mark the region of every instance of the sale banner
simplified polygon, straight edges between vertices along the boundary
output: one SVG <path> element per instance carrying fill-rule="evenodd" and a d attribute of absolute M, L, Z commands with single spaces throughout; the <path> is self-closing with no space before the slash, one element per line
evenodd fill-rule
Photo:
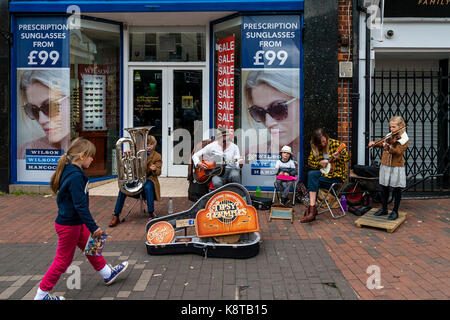
<path fill-rule="evenodd" d="M 216 97 L 217 105 L 217 128 L 228 128 L 232 134 L 234 130 L 234 107 L 235 99 L 234 101 L 235 93 L 234 81 L 235 55 L 235 35 L 220 39 L 219 39 L 216 45 L 218 70 L 217 75 L 217 99 Z"/>
<path fill-rule="evenodd" d="M 14 35 L 15 55 L 17 68 L 16 72 L 17 104 L 16 130 L 17 152 L 17 163 L 16 180 L 24 182 L 44 182 L 49 181 L 56 168 L 59 158 L 65 153 L 69 146 L 70 140 L 70 31 L 66 17 L 17 17 Z"/>

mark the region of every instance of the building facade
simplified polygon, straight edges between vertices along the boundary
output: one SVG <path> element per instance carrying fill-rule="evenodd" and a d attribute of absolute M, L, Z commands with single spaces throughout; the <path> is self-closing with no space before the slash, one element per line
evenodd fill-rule
<path fill-rule="evenodd" d="M 290 145 L 304 174 L 311 131 L 323 126 L 331 136 L 346 143 L 352 159 L 350 164 L 368 164 L 379 159 L 379 154 L 367 152 L 367 142 L 385 135 L 389 116 L 400 111 L 410 125 L 414 122 L 414 144 L 407 156 L 411 176 L 424 169 L 434 174 L 448 170 L 448 102 L 448 44 L 442 37 L 428 37 L 427 33 L 443 33 L 449 22 L 445 15 L 449 6 L 419 6 L 404 17 L 400 2 L 351 0 L 297 1 L 290 0 L 240 1 L 134 1 L 9 1 L 9 31 L 14 37 L 9 43 L 11 58 L 7 118 L 2 118 L 2 130 L 9 130 L 9 158 L 1 158 L 2 169 L 10 190 L 46 187 L 59 157 L 66 150 L 70 139 L 83 136 L 95 143 L 97 152 L 94 164 L 87 172 L 93 182 L 116 177 L 116 141 L 127 134 L 126 128 L 148 126 L 158 142 L 157 149 L 163 156 L 163 177 L 186 177 L 191 150 L 202 140 L 214 136 L 214 129 L 223 126 L 232 130 L 245 162 L 242 172 L 242 182 L 249 189 L 271 190 L 273 185 L 273 166 L 282 145 Z M 438 72 L 434 84 L 440 98 L 420 109 L 409 100 L 401 108 L 381 98 L 400 90 L 402 79 L 412 77 L 417 82 L 419 65 L 431 72 Z M 422 112 L 422 120 L 409 116 Z M 386 76 L 391 81 L 391 88 L 386 88 Z M 432 153 L 422 147 L 432 145 Z M 398 81 L 395 89 L 392 84 L 394 78 Z"/>
<path fill-rule="evenodd" d="M 11 49 L 11 104 L 10 186 L 47 185 L 59 157 L 67 150 L 70 140 L 82 136 L 92 141 L 97 149 L 95 161 L 87 173 L 93 181 L 114 177 L 117 171 L 115 157 L 117 140 L 127 134 L 126 127 L 152 126 L 151 133 L 158 139 L 157 149 L 163 156 L 162 176 L 173 177 L 187 176 L 187 166 L 192 148 L 202 140 L 214 135 L 214 128 L 225 126 L 233 131 L 235 140 L 246 160 L 243 170 L 243 182 L 248 188 L 265 187 L 265 181 L 280 148 L 273 141 L 291 145 L 297 157 L 302 154 L 303 54 L 302 32 L 304 15 L 304 1 L 223 2 L 213 1 L 199 1 L 194 5 L 188 2 L 108 1 L 73 2 L 61 1 L 10 1 L 11 29 L 14 39 Z M 276 101 L 257 100 L 274 106 L 274 110 L 287 107 L 289 116 L 279 120 L 288 129 L 278 129 L 275 136 L 268 126 L 262 125 L 257 113 L 248 111 L 258 98 L 253 94 L 252 81 L 281 83 Z"/>

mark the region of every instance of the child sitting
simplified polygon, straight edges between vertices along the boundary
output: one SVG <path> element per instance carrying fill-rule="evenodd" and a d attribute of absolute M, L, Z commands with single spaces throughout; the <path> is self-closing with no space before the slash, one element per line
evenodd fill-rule
<path fill-rule="evenodd" d="M 277 176 L 276 183 L 276 187 L 281 193 L 281 201 L 285 206 L 288 202 L 288 196 L 290 189 L 294 187 L 296 174 L 296 166 L 295 162 L 292 158 L 292 154 L 291 147 L 287 146 L 283 146 L 280 153 L 281 159 L 277 160 L 275 167 Z"/>

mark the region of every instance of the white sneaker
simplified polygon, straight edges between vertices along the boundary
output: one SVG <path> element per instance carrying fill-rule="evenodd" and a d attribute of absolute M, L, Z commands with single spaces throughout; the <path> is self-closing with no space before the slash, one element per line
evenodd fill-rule
<path fill-rule="evenodd" d="M 46 294 L 42 300 L 64 300 L 66 299 L 62 296 L 56 296 L 49 293 L 47 294 Z"/>
<path fill-rule="evenodd" d="M 120 274 L 126 270 L 128 266 L 128 262 L 126 261 L 114 267 L 111 267 L 112 272 L 111 273 L 110 277 L 104 279 L 106 285 L 111 285 L 116 279 Z"/>

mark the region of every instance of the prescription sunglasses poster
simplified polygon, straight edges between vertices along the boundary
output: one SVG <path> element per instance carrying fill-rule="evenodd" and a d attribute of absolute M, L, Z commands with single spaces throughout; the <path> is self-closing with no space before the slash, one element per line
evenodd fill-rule
<path fill-rule="evenodd" d="M 66 17 L 20 17 L 16 19 L 15 32 L 16 58 L 17 64 L 17 154 L 17 181 L 48 182 L 55 170 L 60 156 L 66 152 L 70 143 L 70 32 Z"/>
<path fill-rule="evenodd" d="M 299 16 L 287 15 L 285 16 L 243 16 L 242 31 L 242 78 L 243 116 L 242 127 L 244 135 L 240 139 L 243 152 L 246 160 L 242 170 L 242 176 L 243 184 L 250 188 L 259 186 L 268 189 L 273 188 L 275 179 L 275 164 L 280 157 L 279 153 L 282 147 L 286 145 L 291 147 L 294 159 L 297 161 L 300 145 L 300 67 L 301 25 Z"/>

